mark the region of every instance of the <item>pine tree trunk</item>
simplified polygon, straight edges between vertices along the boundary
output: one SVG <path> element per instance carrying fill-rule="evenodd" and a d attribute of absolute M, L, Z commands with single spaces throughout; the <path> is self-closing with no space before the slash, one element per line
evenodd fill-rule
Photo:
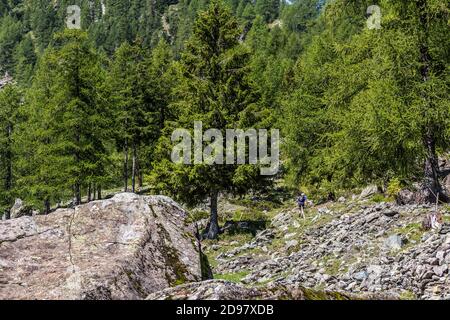
<path fill-rule="evenodd" d="M 96 185 L 94 182 L 93 186 L 92 195 L 92 199 L 93 201 L 96 200 Z"/>
<path fill-rule="evenodd" d="M 140 169 L 139 167 L 138 174 L 138 181 L 139 191 L 142 191 L 143 187 L 143 175 L 141 170 Z"/>
<path fill-rule="evenodd" d="M 50 207 L 50 200 L 47 198 L 44 202 L 44 208 L 45 212 L 44 212 L 46 215 L 50 213 L 51 208 Z"/>
<path fill-rule="evenodd" d="M 81 203 L 81 187 L 79 183 L 76 183 L 74 186 L 74 205 L 80 205 Z"/>
<path fill-rule="evenodd" d="M 88 202 L 91 202 L 91 183 L 89 183 L 88 186 Z"/>
<path fill-rule="evenodd" d="M 125 140 L 124 151 L 124 191 L 127 192 L 128 190 L 128 142 L 129 141 Z"/>
<path fill-rule="evenodd" d="M 97 199 L 100 200 L 102 199 L 101 187 L 99 184 L 97 187 Z"/>
<path fill-rule="evenodd" d="M 132 192 L 135 193 L 136 177 L 136 147 L 134 143 L 133 142 L 132 159 Z"/>
<path fill-rule="evenodd" d="M 218 216 L 217 204 L 218 200 L 218 193 L 217 191 L 213 191 L 210 198 L 210 220 L 209 222 L 207 231 L 206 236 L 207 239 L 217 239 L 219 233 Z"/>
<path fill-rule="evenodd" d="M 143 183 L 142 171 L 140 165 L 140 161 L 138 157 L 136 159 L 136 174 L 138 182 L 138 192 L 142 191 Z"/>

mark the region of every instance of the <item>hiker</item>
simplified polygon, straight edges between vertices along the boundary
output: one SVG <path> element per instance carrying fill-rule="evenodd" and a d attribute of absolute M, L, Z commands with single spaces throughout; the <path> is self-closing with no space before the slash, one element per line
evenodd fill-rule
<path fill-rule="evenodd" d="M 304 193 L 300 193 L 302 194 L 297 198 L 297 204 L 298 202 L 299 209 L 302 215 L 303 219 L 305 219 L 305 215 L 304 211 L 306 202 L 307 201 L 307 197 Z"/>

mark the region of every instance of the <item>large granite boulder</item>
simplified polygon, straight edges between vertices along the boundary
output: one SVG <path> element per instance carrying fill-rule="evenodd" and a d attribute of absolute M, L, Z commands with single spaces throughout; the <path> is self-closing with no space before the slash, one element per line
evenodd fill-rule
<path fill-rule="evenodd" d="M 200 257 L 194 231 L 185 221 L 187 213 L 169 198 L 162 196 L 140 196 L 128 193 L 121 193 L 108 200 L 96 201 L 70 209 L 60 209 L 50 215 L 33 217 L 27 216 L 12 220 L 0 221 L 0 299 L 143 299 L 153 292 L 183 283 L 201 280 Z"/>

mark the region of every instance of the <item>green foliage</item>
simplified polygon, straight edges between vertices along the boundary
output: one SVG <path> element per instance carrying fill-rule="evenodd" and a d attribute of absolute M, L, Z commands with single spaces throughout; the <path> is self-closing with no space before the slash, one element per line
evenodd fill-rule
<path fill-rule="evenodd" d="M 386 196 L 385 198 L 384 194 L 377 194 L 373 195 L 370 199 L 372 202 L 377 203 L 385 202 L 386 200 Z"/>
<path fill-rule="evenodd" d="M 292 94 L 282 103 L 287 116 L 281 123 L 287 138 L 286 149 L 289 156 L 287 164 L 292 182 L 300 181 L 306 184 L 321 185 L 324 180 L 338 187 L 350 187 L 377 181 L 386 182 L 396 176 L 411 178 L 419 174 L 425 160 L 435 158 L 434 147 L 446 150 L 448 146 L 449 108 L 448 90 L 449 80 L 444 66 L 449 56 L 445 54 L 449 41 L 442 31 L 448 19 L 448 8 L 433 5 L 433 1 L 421 1 L 427 11 L 422 10 L 418 3 L 411 5 L 404 2 L 394 4 L 388 1 L 381 1 L 383 16 L 382 30 L 368 30 L 365 26 L 364 12 L 368 3 L 364 1 L 350 4 L 345 1 L 335 1 L 327 6 L 323 16 L 323 31 L 316 37 L 297 63 Z M 424 46 L 429 47 L 429 62 L 425 61 L 420 52 Z M 419 19 L 429 19 L 425 26 Z M 350 24 L 348 17 L 356 21 Z"/>
<path fill-rule="evenodd" d="M 279 13 L 280 1 L 278 0 L 256 0 L 255 9 L 255 13 L 263 17 L 265 22 L 271 22 L 277 18 Z"/>
<path fill-rule="evenodd" d="M 11 205 L 13 197 L 20 196 L 39 206 L 45 201 L 53 204 L 94 188 L 128 185 L 130 179 L 141 186 L 144 175 L 161 192 L 170 194 L 189 205 L 194 205 L 217 193 L 243 194 L 251 190 L 264 190 L 270 183 L 259 175 L 259 166 L 213 166 L 201 165 L 179 166 L 169 160 L 172 143 L 169 136 L 175 128 L 192 128 L 194 121 L 203 121 L 203 131 L 212 128 L 280 128 L 282 132 L 282 159 L 288 186 L 297 191 L 300 186 L 315 202 L 326 201 L 330 195 L 373 182 L 388 187 L 388 196 L 395 196 L 402 182 L 420 179 L 437 180 L 436 156 L 450 148 L 450 114 L 448 64 L 448 4 L 434 0 L 400 1 L 295 0 L 291 2 L 267 0 L 226 0 L 222 3 L 206 0 L 116 0 L 36 1 L 0 0 L 0 80 L 7 71 L 19 85 L 5 88 L 0 92 L 0 190 L 2 210 Z M 64 31 L 68 4 L 81 6 L 83 31 Z M 382 7 L 382 30 L 368 30 L 366 26 L 366 8 L 374 3 Z M 260 207 L 247 215 L 257 215 Z"/>
<path fill-rule="evenodd" d="M 23 27 L 20 21 L 15 20 L 12 16 L 7 15 L 2 18 L 0 16 L 0 75 L 5 71 L 14 69 L 14 53 L 15 45 L 20 42 L 23 30 L 22 29 Z"/>
<path fill-rule="evenodd" d="M 0 91 L 0 216 L 9 209 L 14 202 L 14 192 L 16 173 L 15 165 L 16 157 L 14 138 L 14 133 L 19 120 L 19 109 L 21 105 L 21 93 L 17 86 L 11 85 L 7 85 L 4 89 Z"/>
<path fill-rule="evenodd" d="M 402 184 L 400 180 L 401 179 L 394 177 L 396 178 L 391 179 L 389 182 L 387 189 L 387 194 L 392 197 L 395 197 L 402 189 Z"/>
<path fill-rule="evenodd" d="M 208 211 L 198 210 L 194 210 L 189 213 L 188 220 L 187 220 L 189 223 L 199 221 L 203 219 L 207 219 L 209 217 L 209 213 Z"/>
<path fill-rule="evenodd" d="M 166 135 L 160 139 L 156 152 L 159 156 L 154 164 L 154 170 L 150 176 L 151 182 L 158 190 L 162 190 L 189 205 L 195 205 L 210 197 L 214 199 L 218 192 L 243 193 L 252 188 L 258 188 L 265 185 L 257 167 L 248 165 L 193 164 L 189 165 L 172 163 L 168 157 L 173 145 L 169 137 L 173 128 L 193 128 L 194 121 L 202 121 L 204 131 L 213 128 L 218 129 L 224 137 L 226 128 L 244 128 L 255 123 L 254 113 L 246 111 L 257 109 L 258 98 L 249 77 L 249 63 L 250 53 L 248 49 L 239 43 L 240 28 L 237 21 L 231 14 L 230 10 L 220 2 L 213 2 L 207 11 L 201 13 L 195 24 L 193 33 L 186 45 L 186 49 L 183 53 L 180 67 L 183 75 L 179 85 L 175 90 L 178 99 L 173 103 L 173 108 L 178 111 L 177 119 L 165 128 Z"/>
<path fill-rule="evenodd" d="M 244 270 L 246 271 L 240 271 L 235 273 L 223 274 L 218 274 L 214 275 L 214 279 L 220 279 L 232 282 L 239 283 L 240 283 L 242 279 L 250 273 L 251 272 Z"/>
<path fill-rule="evenodd" d="M 89 183 L 104 184 L 107 174 L 107 134 L 110 124 L 104 89 L 105 73 L 101 66 L 101 59 L 87 40 L 87 35 L 76 30 L 55 35 L 55 47 L 49 48 L 40 60 L 36 77 L 28 94 L 27 102 L 23 110 L 25 120 L 17 136 L 20 158 L 18 165 L 22 175 L 18 181 L 21 195 L 32 200 L 51 201 L 59 201 L 72 192 L 75 197 L 81 199 L 80 188 Z"/>

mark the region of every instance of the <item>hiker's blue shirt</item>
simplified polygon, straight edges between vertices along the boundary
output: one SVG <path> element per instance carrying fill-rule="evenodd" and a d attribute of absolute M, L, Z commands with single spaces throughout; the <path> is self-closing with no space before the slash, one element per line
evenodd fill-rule
<path fill-rule="evenodd" d="M 302 197 L 299 197 L 297 200 L 298 204 L 304 205 L 307 199 L 306 195 Z"/>

